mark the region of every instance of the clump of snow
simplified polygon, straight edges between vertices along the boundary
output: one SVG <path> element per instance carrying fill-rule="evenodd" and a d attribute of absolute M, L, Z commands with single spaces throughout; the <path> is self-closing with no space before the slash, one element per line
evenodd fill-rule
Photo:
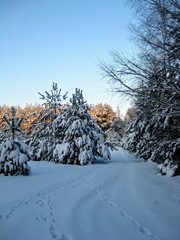
<path fill-rule="evenodd" d="M 102 144 L 101 149 L 101 153 L 104 159 L 109 160 L 107 159 L 111 159 L 111 154 L 108 146 L 104 144 Z"/>
<path fill-rule="evenodd" d="M 70 153 L 70 144 L 68 143 L 65 143 L 61 144 L 57 144 L 53 152 L 53 155 L 55 159 L 55 162 L 59 162 L 58 161 L 63 163 L 63 161 L 64 157 Z"/>
<path fill-rule="evenodd" d="M 164 163 L 158 165 L 158 167 L 160 171 L 160 172 L 162 175 L 166 175 L 170 177 L 171 177 L 175 176 L 176 172 L 176 171 L 178 168 L 178 166 L 173 164 L 173 161 L 171 161 L 167 159 Z"/>
<path fill-rule="evenodd" d="M 86 164 L 91 162 L 92 159 L 94 159 L 93 154 L 91 150 L 86 150 L 86 149 L 80 153 L 78 158 L 80 163 L 80 165 Z"/>

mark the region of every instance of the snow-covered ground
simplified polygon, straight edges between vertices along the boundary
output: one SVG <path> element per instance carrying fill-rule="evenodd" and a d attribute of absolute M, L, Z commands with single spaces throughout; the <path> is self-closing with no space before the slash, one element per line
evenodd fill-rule
<path fill-rule="evenodd" d="M 93 164 L 85 166 L 76 166 L 56 164 L 48 162 L 29 162 L 32 169 L 32 174 L 26 177 L 22 176 L 13 177 L 0 175 L 0 240 L 7 240 L 90 240 L 143 240 L 147 239 L 164 240 L 180 240 L 180 177 L 171 178 L 166 176 L 161 176 L 157 175 L 157 166 L 151 162 L 145 163 L 133 157 L 121 149 L 112 153 L 112 161 L 108 162 L 97 162 Z"/>

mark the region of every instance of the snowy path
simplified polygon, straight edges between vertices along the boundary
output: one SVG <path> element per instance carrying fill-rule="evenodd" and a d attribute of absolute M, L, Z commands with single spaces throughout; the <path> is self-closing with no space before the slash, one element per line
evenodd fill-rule
<path fill-rule="evenodd" d="M 0 174 L 0 240 L 37 240 L 41 239 L 46 240 L 132 240 L 154 240 L 178 240 L 180 233 L 180 177 L 173 178 L 157 176 L 156 166 L 151 163 L 146 163 L 134 158 L 123 150 L 113 153 L 112 161 L 106 164 L 98 163 L 83 167 L 79 166 L 58 165 L 46 162 L 31 162 L 32 171 L 32 175 L 27 177 L 20 176 L 16 177 L 5 177 Z"/>

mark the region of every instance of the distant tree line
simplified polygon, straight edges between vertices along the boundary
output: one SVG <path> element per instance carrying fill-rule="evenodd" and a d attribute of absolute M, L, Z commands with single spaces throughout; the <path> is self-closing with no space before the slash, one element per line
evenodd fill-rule
<path fill-rule="evenodd" d="M 19 118 L 23 117 L 23 121 L 21 125 L 21 129 L 26 133 L 28 133 L 30 130 L 31 125 L 37 122 L 37 117 L 40 111 L 42 111 L 44 108 L 45 107 L 39 104 L 34 105 L 30 104 L 28 104 L 24 107 L 18 106 L 14 106 L 16 110 L 16 117 Z M 11 115 L 11 106 L 1 105 L 0 106 L 0 128 L 1 130 L 5 128 L 6 126 L 6 124 L 3 118 L 4 114 L 5 115 L 8 117 L 12 116 Z"/>
<path fill-rule="evenodd" d="M 39 104 L 31 105 L 33 104 L 26 104 L 25 108 L 20 106 L 15 106 L 17 119 L 23 117 L 23 122 L 22 120 L 21 128 L 26 134 L 30 134 L 32 130 L 36 125 L 39 119 L 39 114 L 45 113 L 49 108 L 46 106 Z M 119 118 L 116 113 L 109 104 L 105 103 L 101 103 L 94 105 L 94 104 L 89 106 L 89 114 L 95 119 L 102 129 L 106 131 L 107 130 L 111 127 L 114 122 L 115 121 Z M 9 117 L 11 116 L 11 107 L 9 106 L 4 105 L 0 105 L 0 130 L 2 131 L 6 126 L 6 124 L 3 117 L 5 115 Z M 55 112 L 60 114 L 59 110 L 56 107 L 56 110 L 52 110 L 52 112 Z M 43 120 L 44 122 L 49 121 L 47 120 L 49 119 L 45 118 Z"/>

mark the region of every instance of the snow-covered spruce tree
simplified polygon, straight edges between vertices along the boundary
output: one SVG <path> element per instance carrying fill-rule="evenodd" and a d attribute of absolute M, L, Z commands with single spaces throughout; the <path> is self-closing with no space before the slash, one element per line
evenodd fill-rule
<path fill-rule="evenodd" d="M 63 96 L 61 93 L 61 89 L 58 89 L 57 83 L 53 83 L 52 89 L 50 93 L 46 91 L 44 95 L 40 93 L 41 99 L 45 101 L 42 105 L 44 106 L 44 109 L 38 113 L 36 120 L 36 124 L 32 125 L 32 133 L 31 133 L 29 146 L 31 147 L 33 154 L 33 159 L 36 160 L 41 160 L 52 161 L 53 157 L 53 151 L 55 147 L 56 141 L 55 137 L 53 136 L 52 127 L 52 123 L 55 118 L 60 114 L 61 114 L 62 108 L 62 101 L 66 99 L 67 97 L 67 92 Z"/>
<path fill-rule="evenodd" d="M 4 119 L 6 123 L 7 126 L 4 131 L 9 132 L 10 131 L 12 135 L 12 139 L 7 140 L 1 143 L 0 146 L 0 173 L 2 173 L 5 175 L 29 175 L 30 169 L 27 163 L 30 159 L 30 154 L 28 150 L 28 146 L 24 143 L 21 141 L 16 139 L 15 137 L 15 133 L 21 131 L 20 128 L 21 123 L 23 119 L 22 117 L 19 121 L 16 117 L 15 110 L 14 106 L 11 109 L 12 117 L 9 121 L 6 115 L 4 115 Z"/>
<path fill-rule="evenodd" d="M 55 162 L 83 165 L 90 163 L 96 158 L 94 157 L 100 157 L 106 159 L 110 159 L 110 152 L 108 147 L 105 143 L 104 138 L 104 134 L 101 129 L 96 122 L 90 115 L 88 112 L 88 106 L 84 100 L 82 91 L 80 89 L 76 89 L 75 93 L 70 100 L 70 106 L 59 116 L 54 120 L 53 124 L 53 128 L 54 134 L 57 138 L 62 139 L 62 143 L 57 144 L 54 150 L 53 155 Z"/>

